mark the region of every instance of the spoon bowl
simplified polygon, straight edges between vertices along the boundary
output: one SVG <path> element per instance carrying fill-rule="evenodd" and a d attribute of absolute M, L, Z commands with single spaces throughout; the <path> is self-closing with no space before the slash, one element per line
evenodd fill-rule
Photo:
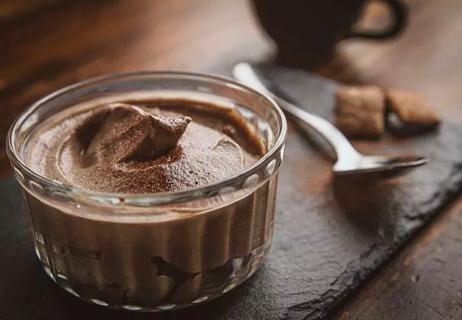
<path fill-rule="evenodd" d="M 371 156 L 359 154 L 358 161 L 354 163 L 346 163 L 338 161 L 333 165 L 333 171 L 335 174 L 344 176 L 351 175 L 363 175 L 383 177 L 395 177 L 407 173 L 412 169 L 426 164 L 428 163 L 428 159 L 424 157 L 413 155 L 383 156 Z"/>

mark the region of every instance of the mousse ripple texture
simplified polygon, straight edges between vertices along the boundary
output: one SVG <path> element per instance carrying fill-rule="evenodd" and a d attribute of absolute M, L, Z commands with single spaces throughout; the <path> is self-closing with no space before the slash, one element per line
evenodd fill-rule
<path fill-rule="evenodd" d="M 30 150 L 29 157 L 32 168 L 47 177 L 69 185 L 87 190 L 104 192 L 139 193 L 151 193 L 177 191 L 200 187 L 218 182 L 236 174 L 244 168 L 247 163 L 255 161 L 251 152 L 247 151 L 228 134 L 230 123 L 222 127 L 214 125 L 214 115 L 197 117 L 203 121 L 194 121 L 194 115 L 186 115 L 176 109 L 140 106 L 122 103 L 114 103 L 66 116 L 61 120 L 49 121 L 34 138 L 33 146 Z"/>

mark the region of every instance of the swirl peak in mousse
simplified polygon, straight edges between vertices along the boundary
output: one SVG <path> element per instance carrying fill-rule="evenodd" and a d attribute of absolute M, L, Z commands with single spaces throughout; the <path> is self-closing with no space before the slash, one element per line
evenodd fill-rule
<path fill-rule="evenodd" d="M 184 101 L 165 101 L 161 100 L 141 104 L 123 103 L 114 103 L 96 106 L 90 109 L 72 108 L 63 114 L 57 114 L 44 122 L 33 137 L 27 154 L 30 164 L 34 170 L 47 177 L 69 185 L 92 191 L 132 193 L 150 193 L 186 190 L 216 183 L 238 173 L 263 154 L 261 145 L 235 113 L 230 113 L 227 109 L 214 106 L 191 106 L 192 102 Z"/>

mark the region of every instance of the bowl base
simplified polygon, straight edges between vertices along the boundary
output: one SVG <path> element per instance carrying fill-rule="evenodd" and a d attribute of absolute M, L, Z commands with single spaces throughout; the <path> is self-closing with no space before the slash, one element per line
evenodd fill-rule
<path fill-rule="evenodd" d="M 218 282 L 214 282 L 212 286 L 204 286 L 199 295 L 195 297 L 192 301 L 181 303 L 174 303 L 167 301 L 163 301 L 155 306 L 151 306 L 132 304 L 116 304 L 106 301 L 102 298 L 97 296 L 90 296 L 80 293 L 77 285 L 70 280 L 65 275 L 55 272 L 54 273 L 47 262 L 41 257 L 39 248 L 35 247 L 37 255 L 47 275 L 59 286 L 69 293 L 76 297 L 87 302 L 113 309 L 125 310 L 143 312 L 158 312 L 181 309 L 190 306 L 194 305 L 214 299 L 237 287 L 246 280 L 252 276 L 261 265 L 269 249 L 269 244 L 254 249 L 248 256 L 229 260 L 227 264 L 229 272 L 224 280 Z"/>

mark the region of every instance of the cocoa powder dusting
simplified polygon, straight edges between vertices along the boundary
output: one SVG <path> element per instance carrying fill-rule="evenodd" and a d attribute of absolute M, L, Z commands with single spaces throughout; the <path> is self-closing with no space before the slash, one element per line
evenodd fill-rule
<path fill-rule="evenodd" d="M 181 111 L 181 106 L 175 106 L 174 112 L 167 108 L 145 107 L 121 103 L 98 106 L 88 111 L 68 115 L 61 121 L 50 119 L 31 140 L 32 142 L 29 152 L 30 163 L 33 169 L 50 178 L 73 186 L 92 191 L 134 193 L 152 193 L 184 190 L 212 184 L 234 175 L 256 160 L 255 150 L 248 150 L 229 135 L 231 131 L 235 136 L 240 130 L 234 128 L 232 122 L 225 124 L 226 130 L 217 130 L 212 113 L 208 118 L 201 110 L 200 122 L 194 121 L 194 115 L 189 108 L 186 116 Z M 33 156 L 40 153 L 40 158 Z"/>

